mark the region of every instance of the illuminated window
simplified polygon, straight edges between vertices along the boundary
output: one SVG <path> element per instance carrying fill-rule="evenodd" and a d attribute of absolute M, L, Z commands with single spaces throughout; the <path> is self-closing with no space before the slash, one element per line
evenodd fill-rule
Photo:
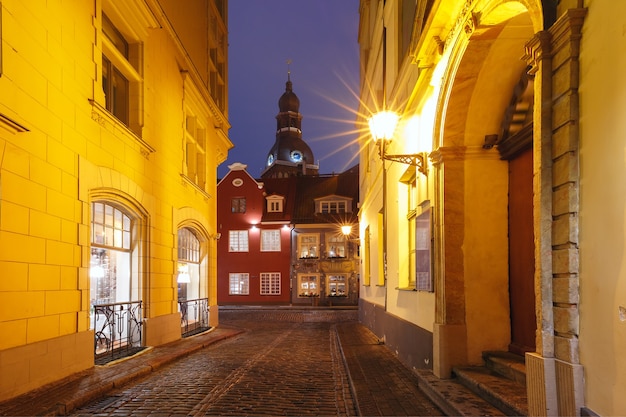
<path fill-rule="evenodd" d="M 365 230 L 364 243 L 365 246 L 364 251 L 363 268 L 364 268 L 363 272 L 364 276 L 364 285 L 369 286 L 371 282 L 371 268 L 370 264 L 371 260 L 371 245 L 370 232 L 370 228 L 368 225 Z"/>
<path fill-rule="evenodd" d="M 229 252 L 249 252 L 248 239 L 248 230 L 230 230 L 229 233 Z"/>
<path fill-rule="evenodd" d="M 276 252 L 281 250 L 280 234 L 280 230 L 261 230 L 261 252 L 268 251 L 272 251 Z"/>
<path fill-rule="evenodd" d="M 327 279 L 327 295 L 333 297 L 343 297 L 347 296 L 347 287 L 348 287 L 346 275 L 329 275 Z"/>
<path fill-rule="evenodd" d="M 329 258 L 342 258 L 346 257 L 346 239 L 344 235 L 334 234 L 327 237 L 326 246 L 326 256 Z"/>
<path fill-rule="evenodd" d="M 245 213 L 246 211 L 246 198 L 232 198 L 231 201 L 231 212 L 234 213 Z"/>
<path fill-rule="evenodd" d="M 276 272 L 272 273 L 260 273 L 260 295 L 281 295 L 281 274 Z"/>
<path fill-rule="evenodd" d="M 319 274 L 298 274 L 298 297 L 315 297 L 319 296 Z"/>
<path fill-rule="evenodd" d="M 319 258 L 319 234 L 298 234 L 298 250 L 299 258 Z"/>
<path fill-rule="evenodd" d="M 179 301 L 196 299 L 200 298 L 201 289 L 200 286 L 200 241 L 191 229 L 187 228 L 183 228 L 178 231 L 178 266 L 177 271 L 178 297 Z"/>
<path fill-rule="evenodd" d="M 249 273 L 229 273 L 229 295 L 249 295 Z"/>

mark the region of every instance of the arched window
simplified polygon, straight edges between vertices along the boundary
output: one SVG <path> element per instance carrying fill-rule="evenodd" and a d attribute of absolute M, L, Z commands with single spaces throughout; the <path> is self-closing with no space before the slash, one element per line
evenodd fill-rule
<path fill-rule="evenodd" d="M 178 301 L 197 299 L 201 297 L 201 287 L 200 270 L 201 258 L 200 241 L 191 229 L 187 228 L 181 228 L 178 232 L 178 273 L 177 277 L 178 287 Z"/>
<path fill-rule="evenodd" d="M 139 297 L 136 284 L 131 282 L 131 272 L 132 268 L 131 255 L 132 250 L 131 219 L 127 214 L 120 209 L 104 202 L 93 202 L 92 207 L 91 238 L 91 260 L 90 267 L 91 289 L 91 305 L 133 301 Z"/>

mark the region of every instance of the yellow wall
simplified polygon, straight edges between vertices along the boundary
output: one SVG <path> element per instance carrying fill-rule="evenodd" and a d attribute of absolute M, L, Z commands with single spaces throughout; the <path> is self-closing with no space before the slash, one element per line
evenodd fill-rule
<path fill-rule="evenodd" d="M 151 346 L 180 338 L 180 317 L 177 311 L 176 268 L 177 229 L 183 221 L 192 221 L 203 226 L 210 260 L 206 262 L 211 310 L 216 315 L 215 276 L 214 239 L 216 222 L 215 201 L 216 168 L 225 158 L 232 144 L 228 141 L 226 116 L 213 105 L 193 67 L 171 37 L 167 22 L 151 22 L 137 30 L 143 38 L 142 128 L 138 137 L 89 100 L 101 100 L 101 41 L 94 35 L 100 26 L 93 10 L 115 1 L 32 2 L 4 0 L 2 4 L 2 73 L 0 77 L 0 304 L 0 401 L 94 365 L 93 336 L 89 321 L 90 204 L 94 197 L 105 195 L 117 201 L 132 204 L 144 218 L 143 243 L 141 266 L 144 285 L 145 343 Z M 183 84 L 185 76 L 194 82 L 204 98 L 208 125 L 221 127 L 207 132 L 207 189 L 203 192 L 181 177 L 183 162 Z M 137 15 L 125 15 L 135 25 Z M 210 321 L 217 325 L 217 316 Z"/>
<path fill-rule="evenodd" d="M 580 359 L 585 371 L 585 398 L 587 407 L 601 415 L 626 415 L 626 318 L 620 318 L 619 307 L 626 307 L 626 160 L 626 119 L 622 116 L 626 111 L 626 78 L 626 61 L 623 53 L 626 49 L 623 22 L 614 16 L 626 16 L 626 4 L 622 2 L 607 3 L 587 1 L 588 12 L 584 23 L 580 58 L 581 80 L 580 91 L 580 237 Z"/>

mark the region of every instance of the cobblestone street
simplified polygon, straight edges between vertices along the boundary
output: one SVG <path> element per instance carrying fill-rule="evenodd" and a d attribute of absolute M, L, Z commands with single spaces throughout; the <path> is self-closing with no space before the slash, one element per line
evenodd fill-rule
<path fill-rule="evenodd" d="M 199 351 L 153 374 L 122 389 L 113 392 L 104 399 L 76 411 L 75 415 L 118 416 L 177 415 L 354 415 L 355 411 L 346 374 L 339 351 L 336 334 L 331 323 L 305 323 L 259 322 L 244 334 Z"/>

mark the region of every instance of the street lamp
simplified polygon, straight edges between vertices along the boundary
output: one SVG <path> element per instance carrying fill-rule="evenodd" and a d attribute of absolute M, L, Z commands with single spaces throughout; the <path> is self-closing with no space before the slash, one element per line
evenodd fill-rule
<path fill-rule="evenodd" d="M 425 175 L 428 173 L 427 156 L 427 152 L 423 152 L 410 154 L 387 154 L 386 151 L 387 144 L 393 139 L 394 134 L 399 117 L 395 112 L 383 109 L 383 110 L 371 116 L 368 121 L 371 134 L 379 148 L 379 155 L 382 160 L 388 160 L 402 163 L 417 167 L 418 171 Z"/>

